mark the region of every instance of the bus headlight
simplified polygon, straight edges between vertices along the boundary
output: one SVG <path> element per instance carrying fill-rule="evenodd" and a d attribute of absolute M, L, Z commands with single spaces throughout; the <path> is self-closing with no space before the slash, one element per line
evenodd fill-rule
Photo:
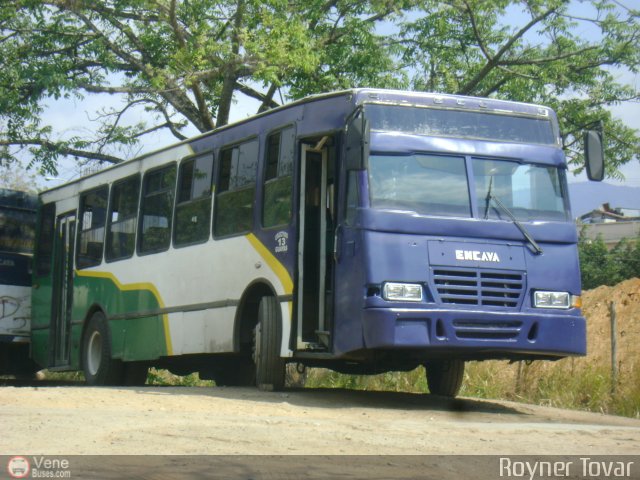
<path fill-rule="evenodd" d="M 389 282 L 384 284 L 383 291 L 383 298 L 388 301 L 397 301 L 418 302 L 422 301 L 422 284 L 395 283 Z"/>
<path fill-rule="evenodd" d="M 567 309 L 571 307 L 571 295 L 567 292 L 539 291 L 534 292 L 534 307 L 539 308 L 544 308 Z"/>

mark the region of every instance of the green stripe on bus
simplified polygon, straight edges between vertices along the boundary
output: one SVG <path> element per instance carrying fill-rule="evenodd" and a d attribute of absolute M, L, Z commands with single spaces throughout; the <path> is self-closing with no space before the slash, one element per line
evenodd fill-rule
<path fill-rule="evenodd" d="M 76 271 L 76 278 L 74 288 L 74 310 L 83 317 L 86 311 L 96 300 L 105 309 L 108 316 L 119 316 L 124 318 L 110 322 L 113 339 L 112 338 L 114 353 L 121 351 L 124 360 L 139 360 L 155 358 L 173 353 L 168 315 L 163 314 L 146 318 L 126 319 L 126 314 L 163 309 L 165 305 L 155 285 L 149 282 L 140 282 L 124 284 L 110 272 L 92 271 Z M 157 334 L 164 337 L 161 342 L 155 342 Z"/>

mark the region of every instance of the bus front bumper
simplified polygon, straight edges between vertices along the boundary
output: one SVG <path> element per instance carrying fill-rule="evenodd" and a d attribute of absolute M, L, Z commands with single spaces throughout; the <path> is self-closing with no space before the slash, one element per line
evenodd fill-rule
<path fill-rule="evenodd" d="M 434 355 L 459 353 L 467 358 L 503 358 L 580 356 L 586 354 L 586 320 L 578 314 L 558 313 L 541 314 L 501 312 L 441 310 L 368 308 L 364 312 L 363 324 L 365 347 L 369 349 L 419 349 Z"/>

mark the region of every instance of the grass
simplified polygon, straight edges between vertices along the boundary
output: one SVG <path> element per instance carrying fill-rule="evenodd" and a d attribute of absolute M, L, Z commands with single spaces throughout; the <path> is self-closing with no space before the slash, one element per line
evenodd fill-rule
<path fill-rule="evenodd" d="M 194 373 L 184 376 L 176 375 L 166 370 L 150 368 L 147 378 L 147 385 L 164 386 L 176 386 L 199 387 L 210 387 L 215 386 L 215 382 L 208 380 L 200 380 L 198 373 Z"/>
<path fill-rule="evenodd" d="M 619 415 L 640 419 L 640 363 L 620 371 L 615 391 L 612 387 L 610 372 L 607 368 L 590 366 L 570 358 L 556 362 L 535 362 L 531 364 L 520 362 L 513 364 L 502 361 L 468 362 L 460 396 L 485 399 L 498 399 L 556 407 Z M 313 369 L 307 374 L 306 387 L 345 388 L 384 391 L 398 391 L 424 393 L 428 392 L 423 366 L 410 372 L 402 373 L 389 373 L 372 376 L 345 375 L 321 369 Z"/>
<path fill-rule="evenodd" d="M 512 401 L 625 416 L 640 419 L 640 362 L 622 367 L 614 390 L 609 369 L 602 366 L 588 365 L 585 360 L 565 359 L 557 362 L 535 362 L 531 364 L 519 362 L 513 364 L 503 361 L 468 362 L 460 396 L 475 398 Z M 294 365 L 290 365 L 287 374 L 287 382 L 290 386 L 313 388 L 343 388 L 360 390 L 428 393 L 424 368 L 420 367 L 410 372 L 394 372 L 368 376 L 348 375 L 317 368 L 309 369 L 303 374 L 296 373 Z M 150 368 L 147 380 L 147 385 L 164 386 L 185 386 L 214 387 L 216 382 L 200 379 L 197 373 L 184 376 L 175 375 L 165 370 Z M 44 371 L 46 380 L 78 382 L 85 380 L 81 372 L 66 372 L 60 373 Z"/>

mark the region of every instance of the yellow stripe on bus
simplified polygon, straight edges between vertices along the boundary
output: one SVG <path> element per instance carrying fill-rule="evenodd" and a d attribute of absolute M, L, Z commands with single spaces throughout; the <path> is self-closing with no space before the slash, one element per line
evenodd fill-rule
<path fill-rule="evenodd" d="M 110 272 L 89 271 L 85 270 L 76 270 L 76 276 L 108 279 L 112 281 L 120 291 L 135 291 L 144 290 L 148 291 L 154 296 L 159 308 L 164 308 L 165 305 L 157 289 L 154 284 L 147 282 L 123 284 Z M 163 313 L 162 318 L 166 345 L 167 355 L 171 356 L 173 353 L 168 315 Z"/>
<path fill-rule="evenodd" d="M 284 294 L 293 294 L 293 283 L 288 271 L 282 264 L 262 243 L 255 235 L 250 233 L 245 236 L 254 248 L 277 276 L 281 283 L 284 290 Z"/>

